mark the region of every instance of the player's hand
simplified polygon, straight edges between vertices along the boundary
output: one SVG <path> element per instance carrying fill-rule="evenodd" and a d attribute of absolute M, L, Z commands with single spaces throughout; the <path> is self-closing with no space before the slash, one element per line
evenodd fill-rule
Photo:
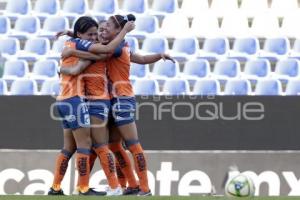
<path fill-rule="evenodd" d="M 55 38 L 56 39 L 60 38 L 59 37 L 67 35 L 67 36 L 72 37 L 74 36 L 73 32 L 68 30 L 64 30 L 66 31 L 61 31 L 56 33 Z"/>
<path fill-rule="evenodd" d="M 135 25 L 134 21 L 130 21 L 126 23 L 124 27 L 124 31 L 125 29 L 127 33 L 133 30 L 134 30 L 135 26 Z"/>
<path fill-rule="evenodd" d="M 173 62 L 174 64 L 175 62 L 175 61 L 170 55 L 163 53 L 162 52 L 161 57 L 164 61 L 169 60 Z"/>
<path fill-rule="evenodd" d="M 61 54 L 61 58 L 64 59 L 72 56 L 72 52 L 73 52 L 72 48 L 66 47 L 65 47 L 62 52 Z"/>

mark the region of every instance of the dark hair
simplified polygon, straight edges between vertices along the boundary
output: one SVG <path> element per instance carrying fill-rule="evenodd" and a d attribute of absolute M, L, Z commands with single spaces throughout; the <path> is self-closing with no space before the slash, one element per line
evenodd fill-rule
<path fill-rule="evenodd" d="M 74 37 L 77 38 L 78 38 L 78 33 L 83 33 L 87 32 L 90 28 L 94 27 L 98 28 L 98 23 L 92 18 L 88 16 L 83 16 L 79 18 L 78 19 L 75 23 L 74 28 Z"/>
<path fill-rule="evenodd" d="M 123 28 L 128 21 L 135 21 L 136 19 L 136 18 L 133 14 L 129 14 L 124 16 L 120 15 L 115 15 L 110 17 L 113 21 L 115 25 L 115 27 L 119 28 L 119 27 Z"/>

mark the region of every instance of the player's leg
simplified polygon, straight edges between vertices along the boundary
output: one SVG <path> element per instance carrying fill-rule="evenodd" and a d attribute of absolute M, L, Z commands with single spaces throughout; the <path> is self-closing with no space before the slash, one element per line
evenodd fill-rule
<path fill-rule="evenodd" d="M 151 195 L 148 183 L 147 170 L 147 165 L 145 157 L 144 151 L 138 139 L 138 135 L 134 117 L 136 105 L 135 98 L 133 97 L 122 97 L 118 98 L 114 98 L 112 101 L 112 105 L 113 117 L 115 121 L 115 125 L 119 130 L 121 135 L 124 140 L 127 147 L 131 153 L 133 157 L 136 172 L 138 176 L 140 185 L 140 190 L 139 195 Z"/>

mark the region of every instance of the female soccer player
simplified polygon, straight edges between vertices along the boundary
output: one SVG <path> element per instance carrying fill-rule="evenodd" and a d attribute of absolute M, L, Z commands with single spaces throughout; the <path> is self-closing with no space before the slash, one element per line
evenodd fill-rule
<path fill-rule="evenodd" d="M 59 113 L 63 120 L 64 136 L 64 147 L 61 153 L 58 157 L 56 165 L 55 176 L 53 184 L 48 194 L 63 194 L 60 184 L 67 168 L 67 164 L 74 151 L 74 140 L 75 140 L 77 151 L 76 162 L 79 174 L 79 194 L 84 195 L 104 195 L 93 190 L 88 186 L 90 170 L 89 163 L 89 158 L 91 147 L 91 140 L 89 127 L 90 125 L 90 119 L 87 107 L 83 99 L 85 94 L 84 87 L 84 80 L 79 76 L 61 75 L 61 92 L 57 99 L 57 108 Z M 118 38 L 117 38 L 111 43 L 107 45 L 103 45 L 98 43 L 93 43 L 97 37 L 97 31 L 98 25 L 91 17 L 81 17 L 76 22 L 74 28 L 74 38 L 66 42 L 66 46 L 76 49 L 98 53 L 111 53 L 123 39 L 127 32 L 131 31 L 134 27 L 134 23 L 128 23 L 124 28 Z M 70 57 L 63 60 L 63 66 L 67 67 L 71 67 L 78 63 L 79 58 L 74 57 Z"/>

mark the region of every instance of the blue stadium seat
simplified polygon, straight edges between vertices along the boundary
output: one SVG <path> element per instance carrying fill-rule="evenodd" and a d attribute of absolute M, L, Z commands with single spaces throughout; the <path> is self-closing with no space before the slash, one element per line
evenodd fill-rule
<path fill-rule="evenodd" d="M 8 35 L 10 32 L 11 28 L 11 24 L 9 18 L 5 16 L 0 16 L 0 37 L 4 37 Z"/>
<path fill-rule="evenodd" d="M 187 80 L 177 79 L 168 79 L 164 84 L 163 90 L 163 94 L 166 95 L 189 95 L 190 93 L 189 84 Z"/>
<path fill-rule="evenodd" d="M 136 25 L 135 29 L 131 32 L 128 34 L 131 36 L 133 36 L 139 39 L 144 39 L 150 35 L 156 33 L 158 30 L 159 25 L 158 20 L 155 16 L 147 15 L 142 15 L 137 18 L 135 23 Z"/>
<path fill-rule="evenodd" d="M 6 81 L 2 79 L 0 79 L 0 95 L 7 95 L 8 91 L 8 89 Z"/>
<path fill-rule="evenodd" d="M 34 95 L 38 94 L 37 85 L 35 81 L 34 80 L 26 79 L 18 79 L 14 81 L 11 86 L 10 95 Z"/>
<path fill-rule="evenodd" d="M 179 65 L 176 61 L 176 63 L 174 63 L 168 60 L 166 61 L 161 61 L 163 60 L 156 62 L 154 65 L 152 75 L 153 78 L 159 81 L 159 84 L 163 84 L 166 79 L 170 78 L 174 78 L 178 76 L 180 71 L 179 69 Z"/>
<path fill-rule="evenodd" d="M 93 6 L 91 12 L 92 16 L 96 17 L 99 21 L 100 20 L 110 17 L 109 16 L 114 14 L 118 12 L 119 9 L 118 2 L 117 0 L 94 0 Z"/>
<path fill-rule="evenodd" d="M 255 95 L 281 95 L 282 93 L 282 86 L 280 81 L 276 79 L 259 79 L 256 85 L 255 91 Z"/>
<path fill-rule="evenodd" d="M 56 78 L 58 79 L 57 69 L 58 67 L 58 62 L 54 60 L 41 60 L 36 62 L 35 62 L 33 67 L 33 71 L 30 77 L 32 79 L 36 80 L 37 83 L 40 84 L 46 80 L 47 79 Z"/>
<path fill-rule="evenodd" d="M 35 2 L 35 6 L 33 11 L 33 15 L 37 16 L 41 21 L 43 21 L 48 17 L 52 15 L 57 15 L 59 10 L 60 10 L 60 5 L 59 0 L 38 0 Z"/>
<path fill-rule="evenodd" d="M 185 63 L 182 75 L 181 75 L 184 79 L 189 81 L 189 83 L 193 85 L 198 78 L 205 78 L 209 76 L 210 74 L 210 65 L 208 61 L 207 60 L 199 59 L 195 59 L 197 60 L 192 60 L 188 61 Z"/>
<path fill-rule="evenodd" d="M 130 70 L 130 78 L 146 78 L 149 74 L 149 65 L 145 64 L 141 64 L 131 63 Z"/>
<path fill-rule="evenodd" d="M 153 15 L 157 16 L 160 20 L 164 18 L 167 15 L 175 13 L 178 9 L 178 4 L 177 0 L 160 0 L 158 1 L 153 1 L 152 5 L 152 9 L 150 10 L 150 14 Z"/>
<path fill-rule="evenodd" d="M 12 60 L 10 61 L 6 61 L 4 65 L 3 77 L 2 78 L 7 81 L 8 85 L 9 84 L 14 80 L 19 78 L 23 78 L 28 76 L 29 72 L 28 62 L 21 60 Z"/>
<path fill-rule="evenodd" d="M 137 52 L 139 49 L 138 40 L 134 37 L 126 37 L 125 39 L 128 44 L 130 48 L 130 51 L 133 52 Z"/>
<path fill-rule="evenodd" d="M 4 38 L 0 39 L 0 51 L 3 57 L 7 58 L 14 57 L 20 50 L 20 43 L 18 39 L 14 38 Z"/>
<path fill-rule="evenodd" d="M 122 10 L 126 13 L 140 14 L 144 14 L 148 9 L 148 1 L 146 0 L 123 0 L 123 3 Z"/>
<path fill-rule="evenodd" d="M 300 70 L 300 64 L 298 60 L 296 59 L 285 59 L 277 62 L 275 68 L 275 72 L 273 75 L 273 77 L 278 79 L 284 83 L 286 84 L 289 79 L 294 78 L 300 78 L 299 76 Z"/>
<path fill-rule="evenodd" d="M 173 44 L 173 47 L 171 52 L 170 53 L 174 59 L 175 59 L 179 62 L 185 62 L 185 61 L 193 59 L 195 57 L 199 50 L 199 45 L 198 40 L 194 37 L 188 37 L 186 38 L 176 38 Z"/>
<path fill-rule="evenodd" d="M 157 81 L 156 80 L 146 79 L 137 79 L 134 84 L 133 87 L 135 95 L 158 95 L 159 93 L 159 86 Z"/>
<path fill-rule="evenodd" d="M 271 61 L 275 62 L 286 57 L 290 49 L 290 43 L 287 37 L 278 37 L 276 38 L 267 38 L 264 45 L 263 51 L 260 52 L 259 55 L 260 58 L 265 58 L 270 60 Z"/>
<path fill-rule="evenodd" d="M 147 54 L 156 53 L 163 53 L 169 50 L 169 46 L 168 41 L 164 36 L 158 36 L 154 37 L 147 37 L 143 42 L 142 47 L 142 51 Z"/>
<path fill-rule="evenodd" d="M 256 57 L 259 50 L 259 42 L 257 38 L 253 37 L 249 37 L 245 38 L 239 38 L 235 39 L 232 51 L 230 51 L 228 57 L 234 59 L 236 59 L 242 62 L 243 62 L 254 59 Z"/>
<path fill-rule="evenodd" d="M 65 0 L 63 4 L 62 13 L 62 15 L 66 17 L 71 20 L 73 20 L 78 17 L 78 16 L 83 15 L 87 12 L 88 8 L 88 4 L 87 0 L 76 0 L 76 3 L 74 3 L 74 0 Z"/>
<path fill-rule="evenodd" d="M 33 62 L 47 55 L 50 49 L 50 41 L 46 38 L 33 38 L 26 41 L 24 51 L 21 51 L 19 57 L 18 55 L 18 59 L 23 59 L 27 61 Z"/>
<path fill-rule="evenodd" d="M 58 95 L 60 91 L 60 85 L 59 80 L 51 79 L 49 79 L 44 81 L 41 88 L 40 95 Z"/>
<path fill-rule="evenodd" d="M 231 79 L 227 81 L 225 86 L 224 95 L 250 95 L 251 93 L 251 85 L 249 81 L 244 79 Z"/>
<path fill-rule="evenodd" d="M 213 78 L 215 78 L 219 80 L 221 84 L 225 83 L 228 79 L 233 78 L 239 78 L 240 76 L 241 69 L 240 68 L 240 64 L 237 60 L 231 59 L 227 59 L 229 60 L 224 60 L 216 62 L 214 68 L 213 75 L 212 73 Z"/>
<path fill-rule="evenodd" d="M 271 65 L 268 59 L 256 59 L 255 60 L 251 60 L 246 62 L 243 75 L 243 78 L 250 80 L 250 81 L 252 84 L 256 84 L 257 80 L 261 78 L 267 78 L 270 76 L 271 72 Z"/>
<path fill-rule="evenodd" d="M 37 17 L 31 16 L 23 16 L 25 17 L 20 17 L 16 20 L 15 27 L 9 36 L 11 37 L 15 37 L 19 39 L 24 40 L 36 35 L 40 29 L 40 21 Z"/>
<path fill-rule="evenodd" d="M 70 29 L 69 28 L 69 22 L 67 19 L 67 18 L 60 16 L 49 16 L 49 17 L 45 19 L 44 23 L 43 28 L 39 34 L 39 36 L 43 37 L 47 37 L 49 39 L 54 39 L 57 32 L 58 32 Z"/>
<path fill-rule="evenodd" d="M 205 39 L 202 50 L 200 50 L 198 57 L 201 58 L 206 59 L 210 61 L 215 61 L 226 57 L 229 50 L 229 42 L 227 38 L 220 37 L 218 38 L 211 38 Z"/>
<path fill-rule="evenodd" d="M 31 1 L 29 0 L 16 0 L 18 1 L 12 0 L 8 0 L 10 1 L 7 1 L 6 7 L 4 11 L 3 15 L 8 17 L 12 20 L 15 21 L 18 17 L 28 15 L 31 11 Z"/>
<path fill-rule="evenodd" d="M 219 95 L 221 90 L 220 84 L 217 80 L 213 79 L 198 79 L 195 84 L 193 90 L 193 95 Z"/>
<path fill-rule="evenodd" d="M 61 55 L 62 49 L 63 51 L 65 41 L 68 40 L 69 37 L 60 37 L 59 39 L 54 41 L 52 47 L 51 51 L 49 53 L 46 57 L 48 58 L 46 59 L 53 59 L 58 61 L 59 62 Z"/>
<path fill-rule="evenodd" d="M 300 79 L 289 79 L 287 83 L 286 88 L 285 95 L 300 95 Z"/>

